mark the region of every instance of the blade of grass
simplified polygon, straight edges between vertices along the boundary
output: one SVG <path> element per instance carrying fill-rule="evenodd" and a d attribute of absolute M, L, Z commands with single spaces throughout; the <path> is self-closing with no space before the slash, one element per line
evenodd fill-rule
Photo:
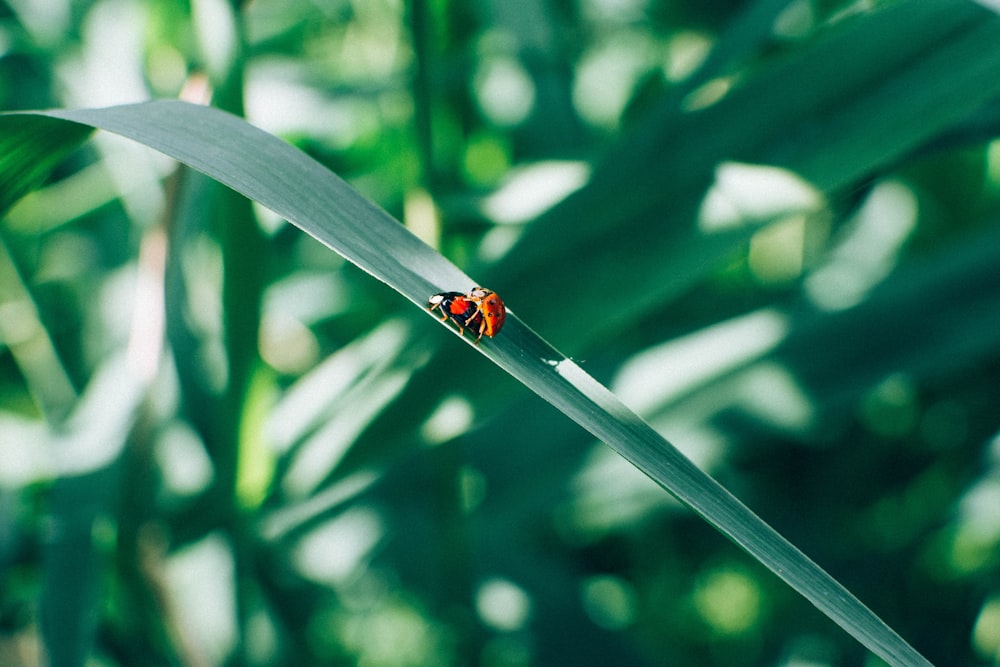
<path fill-rule="evenodd" d="M 33 118 L 31 131 L 18 131 L 25 128 L 17 127 L 24 121 L 15 116 L 0 116 L 0 216 L 4 215 L 15 202 L 32 189 L 38 187 L 51 170 L 57 165 L 91 133 L 91 128 L 79 125 L 68 124 L 41 117 Z"/>
<path fill-rule="evenodd" d="M 535 307 L 530 321 L 542 331 L 574 332 L 561 347 L 573 354 L 589 352 L 586 345 L 619 332 L 623 321 L 646 314 L 684 292 L 733 253 L 740 233 L 749 236 L 754 230 L 748 226 L 724 234 L 704 232 L 695 222 L 718 165 L 729 160 L 784 167 L 835 200 L 839 191 L 886 169 L 1000 95 L 1000 50 L 993 47 L 1000 39 L 1000 17 L 971 3 L 931 0 L 927 2 L 897 2 L 843 21 L 793 52 L 766 62 L 742 74 L 734 88 L 716 104 L 689 113 L 669 98 L 621 138 L 596 167 L 588 184 L 542 214 L 521 236 L 490 285 L 506 294 L 542 282 L 561 297 L 564 308 Z M 574 266 L 585 257 L 589 271 L 552 271 L 553 266 Z M 616 297 L 636 285 L 643 285 L 635 300 Z M 636 254 L 634 238 L 643 238 L 643 252 Z M 606 272 L 594 267 L 602 263 L 617 267 Z"/>
<path fill-rule="evenodd" d="M 474 282 L 446 259 L 410 234 L 402 225 L 304 153 L 237 118 L 214 109 L 167 101 L 92 110 L 59 110 L 36 114 L 14 113 L 22 122 L 0 127 L 32 134 L 55 118 L 100 128 L 138 141 L 176 159 L 268 207 L 423 308 L 427 295 L 442 290 L 466 290 Z M 503 334 L 478 346 L 477 350 L 608 445 L 754 557 L 760 561 L 863 644 L 893 666 L 925 666 L 931 664 L 849 592 L 676 449 L 571 360 L 562 355 L 510 312 Z"/>
<path fill-rule="evenodd" d="M 72 413 L 52 438 L 52 451 L 59 475 L 53 484 L 50 519 L 53 527 L 45 546 L 44 582 L 41 603 L 41 625 L 50 664 L 83 665 L 90 651 L 97 628 L 102 569 L 100 541 L 103 534 L 101 520 L 113 504 L 118 472 L 116 464 L 141 408 L 146 386 L 122 354 L 106 360 L 94 375 Z"/>

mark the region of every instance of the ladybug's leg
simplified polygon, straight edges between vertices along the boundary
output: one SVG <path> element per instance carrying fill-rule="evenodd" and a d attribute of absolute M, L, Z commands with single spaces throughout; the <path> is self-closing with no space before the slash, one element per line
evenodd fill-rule
<path fill-rule="evenodd" d="M 442 317 L 440 318 L 442 322 L 448 321 L 450 319 L 458 327 L 460 334 L 463 333 L 463 328 L 460 322 L 455 318 L 446 313 L 442 307 Z M 433 311 L 441 306 L 440 302 L 430 306 L 428 310 Z"/>
<path fill-rule="evenodd" d="M 481 318 L 480 325 L 478 331 L 478 335 L 475 341 L 475 344 L 478 345 L 480 341 L 484 334 L 486 327 L 486 322 L 485 318 Z"/>
<path fill-rule="evenodd" d="M 429 311 L 433 311 L 438 308 L 441 308 L 441 315 L 442 313 L 441 321 L 448 321 L 449 319 L 458 327 L 460 334 L 464 333 L 464 329 L 462 323 L 456 318 L 445 311 L 441 302 L 432 304 L 429 308 Z"/>

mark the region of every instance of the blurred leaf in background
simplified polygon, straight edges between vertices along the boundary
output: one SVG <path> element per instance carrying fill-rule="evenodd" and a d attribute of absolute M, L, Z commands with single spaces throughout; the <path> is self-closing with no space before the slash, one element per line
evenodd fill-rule
<path fill-rule="evenodd" d="M 936 665 L 1000 665 L 1000 227 L 1000 19 L 982 5 L 953 1 L 516 1 L 136 2 L 7 2 L 0 6 L 0 109 L 108 105 L 162 96 L 210 101 L 304 148 L 500 294 L 525 321 L 567 352 L 867 603 Z M 0 159 L 24 161 L 24 178 L 0 188 L 0 665 L 537 664 L 876 665 L 858 644 L 639 473 L 362 272 L 263 209 L 137 145 L 102 134 L 69 156 L 59 149 L 82 135 L 40 136 L 38 146 L 4 146 Z"/>

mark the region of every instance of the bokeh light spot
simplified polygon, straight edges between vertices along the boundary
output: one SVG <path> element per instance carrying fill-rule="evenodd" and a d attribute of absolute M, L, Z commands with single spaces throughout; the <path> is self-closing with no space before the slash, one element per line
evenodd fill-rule
<path fill-rule="evenodd" d="M 620 577 L 605 575 L 590 578 L 584 582 L 582 589 L 583 606 L 587 614 L 597 625 L 612 630 L 618 630 L 629 626 L 636 617 L 636 593 L 632 585 Z"/>
<path fill-rule="evenodd" d="M 520 629 L 531 615 L 531 601 L 527 593 L 520 587 L 508 580 L 499 578 L 494 578 L 485 581 L 481 584 L 476 594 L 475 603 L 477 612 L 484 623 L 498 630 L 505 631 L 512 631 Z"/>
<path fill-rule="evenodd" d="M 701 618 L 720 635 L 740 635 L 754 628 L 759 621 L 762 613 L 762 594 L 756 581 L 737 568 L 717 568 L 703 575 L 695 586 L 693 597 L 694 606 Z"/>

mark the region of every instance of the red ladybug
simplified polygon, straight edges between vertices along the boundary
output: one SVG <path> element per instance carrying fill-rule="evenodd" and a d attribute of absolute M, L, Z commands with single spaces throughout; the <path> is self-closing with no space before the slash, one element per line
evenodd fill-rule
<path fill-rule="evenodd" d="M 440 309 L 443 321 L 450 319 L 458 328 L 461 334 L 467 328 L 478 333 L 476 340 L 477 345 L 484 334 L 489 337 L 496 335 L 504 324 L 506 313 L 505 307 L 500 297 L 490 290 L 476 286 L 468 295 L 457 292 L 444 292 L 433 295 L 428 299 L 428 310 Z"/>
<path fill-rule="evenodd" d="M 431 296 L 428 300 L 429 310 L 441 309 L 442 321 L 450 319 L 455 323 L 461 334 L 466 327 L 471 327 L 478 324 L 481 317 L 477 305 L 463 293 L 457 292 L 443 292 Z"/>
<path fill-rule="evenodd" d="M 506 312 L 505 305 L 499 296 L 490 290 L 476 286 L 468 295 L 469 299 L 476 303 L 482 319 L 479 331 L 480 339 L 484 333 L 491 338 L 499 332 L 505 322 Z"/>

